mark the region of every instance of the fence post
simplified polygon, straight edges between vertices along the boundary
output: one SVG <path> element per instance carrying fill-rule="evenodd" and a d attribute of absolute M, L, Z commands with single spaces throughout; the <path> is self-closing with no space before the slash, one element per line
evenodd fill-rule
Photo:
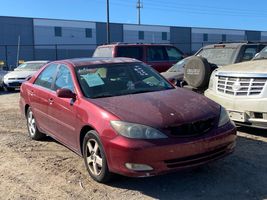
<path fill-rule="evenodd" d="M 6 68 L 10 68 L 8 66 L 8 52 L 7 45 L 5 45 L 5 58 L 6 64 Z"/>
<path fill-rule="evenodd" d="M 56 53 L 55 51 L 56 55 L 55 53 L 56 57 L 56 60 L 58 60 L 58 45 L 56 43 L 55 48 Z"/>

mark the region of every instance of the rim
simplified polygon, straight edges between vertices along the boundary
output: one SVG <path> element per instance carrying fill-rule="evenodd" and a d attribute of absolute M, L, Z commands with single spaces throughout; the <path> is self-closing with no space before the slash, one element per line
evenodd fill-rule
<path fill-rule="evenodd" d="M 100 174 L 102 170 L 103 162 L 100 149 L 98 144 L 96 140 L 94 139 L 89 139 L 86 146 L 86 158 L 87 164 L 91 173 L 96 176 L 100 175 Z"/>
<path fill-rule="evenodd" d="M 36 131 L 36 126 L 35 119 L 31 110 L 30 110 L 28 114 L 28 129 L 31 136 L 35 136 L 34 135 Z"/>

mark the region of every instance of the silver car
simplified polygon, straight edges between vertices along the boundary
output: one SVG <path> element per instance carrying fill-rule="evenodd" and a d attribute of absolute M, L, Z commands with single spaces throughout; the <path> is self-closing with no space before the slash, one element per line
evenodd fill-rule
<path fill-rule="evenodd" d="M 12 91 L 19 88 L 22 83 L 27 80 L 42 67 L 50 61 L 27 61 L 20 65 L 12 71 L 6 74 L 3 78 L 3 86 L 6 91 Z"/>

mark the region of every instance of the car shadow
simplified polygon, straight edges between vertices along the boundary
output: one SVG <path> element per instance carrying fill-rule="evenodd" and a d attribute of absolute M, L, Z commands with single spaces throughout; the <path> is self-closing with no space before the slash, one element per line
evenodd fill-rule
<path fill-rule="evenodd" d="M 15 93 L 19 93 L 20 91 L 21 90 L 10 91 L 6 91 L 0 90 L 0 95 L 6 95 Z"/>
<path fill-rule="evenodd" d="M 241 132 L 242 132 L 253 135 L 258 136 L 264 137 L 267 138 L 267 131 L 266 129 L 262 129 L 250 127 L 238 126 L 237 125 L 237 130 Z"/>
<path fill-rule="evenodd" d="M 131 178 L 121 177 L 110 184 L 110 186 L 139 192 L 144 195 L 157 199 L 209 199 L 211 200 L 216 199 L 241 199 L 263 199 L 267 198 L 267 172 L 266 168 L 267 164 L 267 143 L 265 142 L 255 140 L 241 137 L 238 137 L 236 150 L 233 154 L 221 160 L 218 160 L 210 164 L 193 169 L 165 175 L 146 178 Z"/>

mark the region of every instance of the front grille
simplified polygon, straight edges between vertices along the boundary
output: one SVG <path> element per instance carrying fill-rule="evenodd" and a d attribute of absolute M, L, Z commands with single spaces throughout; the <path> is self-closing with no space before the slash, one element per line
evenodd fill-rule
<path fill-rule="evenodd" d="M 22 86 L 21 85 L 21 83 L 17 82 L 12 82 L 14 83 L 9 83 L 9 86 L 16 87 Z"/>
<path fill-rule="evenodd" d="M 261 94 L 262 91 L 267 81 L 267 78 L 244 78 L 232 77 L 218 76 L 217 90 L 218 92 L 236 96 L 246 96 L 257 95 Z"/>
<path fill-rule="evenodd" d="M 190 123 L 187 123 L 176 126 L 166 128 L 165 131 L 171 135 L 177 137 L 189 137 L 201 135 L 206 132 L 208 131 L 214 126 L 215 122 L 215 118 L 211 118 L 203 120 L 202 120 Z"/>
<path fill-rule="evenodd" d="M 191 166 L 206 162 L 219 158 L 225 155 L 229 152 L 228 147 L 228 145 L 225 145 L 225 146 L 218 148 L 214 150 L 186 157 L 178 158 L 177 159 L 165 160 L 164 162 L 167 166 L 169 168 L 177 168 L 182 167 Z"/>
<path fill-rule="evenodd" d="M 25 80 L 25 78 L 8 78 L 8 80 Z"/>

